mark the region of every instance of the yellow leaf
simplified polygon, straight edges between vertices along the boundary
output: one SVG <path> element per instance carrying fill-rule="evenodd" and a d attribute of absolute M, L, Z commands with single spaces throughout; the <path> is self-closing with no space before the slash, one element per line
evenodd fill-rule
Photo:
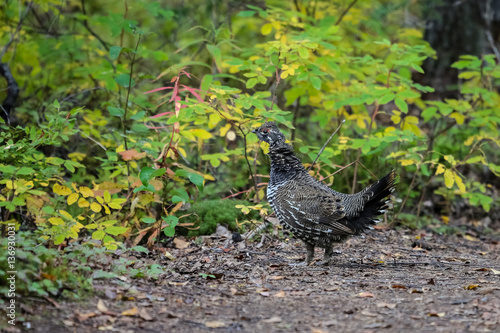
<path fill-rule="evenodd" d="M 226 125 L 220 128 L 220 136 L 222 137 L 226 136 L 227 131 L 231 128 L 231 124 L 229 123 L 226 124 Z"/>
<path fill-rule="evenodd" d="M 391 120 L 396 124 L 399 124 L 401 120 L 401 117 L 399 116 L 393 116 L 395 115 L 391 116 Z"/>
<path fill-rule="evenodd" d="M 204 179 L 208 180 L 215 181 L 215 179 L 212 175 L 208 174 L 206 174 L 202 177 L 204 177 Z"/>
<path fill-rule="evenodd" d="M 402 166 L 406 166 L 414 164 L 414 160 L 406 159 L 398 161 L 400 162 Z"/>
<path fill-rule="evenodd" d="M 436 175 L 438 175 L 444 172 L 445 170 L 444 166 L 441 164 L 439 164 L 437 169 L 436 171 Z"/>
<path fill-rule="evenodd" d="M 473 141 L 474 143 L 475 137 L 476 136 L 472 136 L 468 138 L 464 143 L 465 146 L 469 146 L 472 145 Z"/>
<path fill-rule="evenodd" d="M 68 195 L 72 193 L 71 189 L 63 185 L 55 184 L 54 184 L 53 188 L 53 192 L 60 195 Z"/>
<path fill-rule="evenodd" d="M 121 205 L 117 203 L 112 202 L 107 205 L 110 207 L 110 208 L 118 210 L 121 209 Z"/>
<path fill-rule="evenodd" d="M 111 215 L 111 212 L 108 206 L 106 205 L 102 205 L 103 208 L 104 206 L 105 213 L 109 215 L 110 213 Z"/>
<path fill-rule="evenodd" d="M 68 205 L 72 205 L 73 204 L 77 201 L 79 197 L 78 193 L 72 193 L 72 194 L 68 196 L 67 201 Z"/>
<path fill-rule="evenodd" d="M 457 112 L 454 112 L 449 115 L 450 118 L 454 118 L 456 121 L 458 125 L 459 125 L 463 124 L 465 119 L 464 115 L 461 114 Z"/>
<path fill-rule="evenodd" d="M 51 219 L 50 217 L 48 221 L 53 225 L 59 225 L 64 224 L 64 222 L 61 218 L 53 217 Z"/>
<path fill-rule="evenodd" d="M 79 191 L 85 198 L 90 197 L 94 197 L 94 192 L 89 188 L 84 186 L 80 186 L 82 187 L 79 187 Z"/>
<path fill-rule="evenodd" d="M 107 191 L 108 190 L 104 191 L 104 200 L 107 204 L 108 203 L 111 201 L 111 197 L 109 192 Z"/>
<path fill-rule="evenodd" d="M 267 35 L 271 33 L 273 27 L 271 23 L 266 23 L 268 24 L 264 24 L 261 29 L 261 33 L 264 35 Z"/>
<path fill-rule="evenodd" d="M 80 208 L 87 207 L 90 205 L 88 201 L 84 198 L 80 198 L 78 201 L 78 205 Z"/>
<path fill-rule="evenodd" d="M 470 241 L 475 241 L 473 242 L 478 241 L 479 241 L 479 239 L 470 235 L 466 234 L 465 236 L 464 234 L 464 238 Z"/>
<path fill-rule="evenodd" d="M 136 315 L 139 311 L 137 307 L 133 307 L 133 308 L 126 310 L 122 312 L 122 315 L 127 316 L 132 316 Z"/>
<path fill-rule="evenodd" d="M 454 182 L 454 172 L 449 169 L 448 169 L 444 172 L 444 176 L 445 184 L 447 188 L 451 188 L 453 186 Z"/>
<path fill-rule="evenodd" d="M 475 284 L 471 284 L 465 287 L 464 288 L 464 289 L 469 290 L 474 290 L 480 287 L 480 285 Z"/>
<path fill-rule="evenodd" d="M 91 210 L 97 213 L 101 211 L 102 207 L 98 203 L 94 202 L 90 205 Z"/>
<path fill-rule="evenodd" d="M 99 196 L 96 196 L 97 201 L 101 204 L 105 203 L 104 202 L 103 198 Z"/>
<path fill-rule="evenodd" d="M 418 124 L 418 122 L 419 122 L 417 117 L 413 116 L 408 116 L 406 117 L 405 118 L 405 122 L 411 124 Z"/>
<path fill-rule="evenodd" d="M 283 71 L 280 76 L 282 78 L 280 79 L 285 79 L 287 78 L 289 74 L 288 71 Z"/>
<path fill-rule="evenodd" d="M 464 193 L 466 192 L 466 188 L 463 182 L 463 181 L 460 176 L 456 173 L 454 173 L 454 175 L 455 181 L 459 189 L 462 193 Z"/>
<path fill-rule="evenodd" d="M 203 129 L 197 128 L 199 129 L 193 129 L 189 130 L 193 135 L 202 139 L 210 139 L 212 136 L 209 132 Z"/>
<path fill-rule="evenodd" d="M 59 213 L 65 217 L 69 219 L 73 219 L 72 215 L 67 212 L 63 210 L 59 210 Z"/>
<path fill-rule="evenodd" d="M 120 205 L 127 201 L 127 199 L 123 198 L 114 198 L 112 201 L 113 204 L 120 204 Z"/>

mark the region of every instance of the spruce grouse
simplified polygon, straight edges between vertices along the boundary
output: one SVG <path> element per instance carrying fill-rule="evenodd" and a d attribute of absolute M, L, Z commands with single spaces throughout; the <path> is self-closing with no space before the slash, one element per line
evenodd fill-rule
<path fill-rule="evenodd" d="M 374 217 L 383 214 L 390 204 L 388 197 L 394 190 L 396 183 L 396 174 L 393 170 L 387 175 L 358 193 L 352 195 L 336 192 L 323 183 L 315 179 L 307 172 L 291 146 L 285 142 L 285 137 L 274 122 L 267 122 L 253 131 L 260 140 L 269 143 L 269 155 L 271 167 L 270 178 L 267 190 L 268 201 L 276 214 L 281 224 L 306 244 L 307 256 L 304 264 L 309 264 L 313 259 L 315 246 L 325 248 L 324 262 L 329 262 L 333 251 L 333 243 L 342 242 L 352 235 L 356 235 L 365 230 L 375 223 Z"/>

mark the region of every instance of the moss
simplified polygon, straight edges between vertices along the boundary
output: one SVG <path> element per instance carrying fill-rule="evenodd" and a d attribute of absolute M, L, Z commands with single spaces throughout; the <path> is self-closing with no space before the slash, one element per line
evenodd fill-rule
<path fill-rule="evenodd" d="M 240 231 L 235 221 L 241 221 L 254 219 L 258 219 L 260 216 L 258 211 L 252 211 L 248 214 L 243 214 L 240 209 L 234 207 L 237 205 L 253 205 L 247 201 L 237 200 L 205 200 L 194 203 L 191 208 L 187 211 L 177 213 L 178 216 L 188 214 L 192 214 L 189 216 L 181 219 L 182 223 L 188 222 L 195 223 L 194 227 L 200 227 L 195 230 L 190 230 L 180 227 L 175 230 L 177 234 L 193 237 L 201 235 L 209 235 L 214 233 L 218 224 L 224 225 L 231 231 Z"/>

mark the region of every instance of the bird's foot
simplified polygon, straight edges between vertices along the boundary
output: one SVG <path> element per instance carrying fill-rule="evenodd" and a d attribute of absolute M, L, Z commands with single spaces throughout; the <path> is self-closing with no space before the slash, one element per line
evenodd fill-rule
<path fill-rule="evenodd" d="M 323 260 L 316 262 L 316 265 L 320 265 L 320 266 L 324 265 L 328 265 L 330 264 L 330 260 L 329 259 L 327 260 Z"/>
<path fill-rule="evenodd" d="M 303 261 L 305 262 L 295 263 L 290 263 L 289 266 L 296 267 L 300 267 L 307 266 L 311 263 L 309 262 Z"/>

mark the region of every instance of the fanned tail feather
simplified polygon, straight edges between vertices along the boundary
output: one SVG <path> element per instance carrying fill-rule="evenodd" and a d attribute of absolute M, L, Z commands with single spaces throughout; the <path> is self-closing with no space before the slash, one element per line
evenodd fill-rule
<path fill-rule="evenodd" d="M 376 216 L 386 213 L 393 205 L 390 197 L 397 183 L 397 174 L 393 169 L 391 172 L 367 188 L 363 193 L 369 195 L 369 199 L 365 204 L 364 208 L 360 215 L 360 220 L 364 220 L 369 224 L 377 223 L 381 221 L 381 219 L 375 219 Z"/>

